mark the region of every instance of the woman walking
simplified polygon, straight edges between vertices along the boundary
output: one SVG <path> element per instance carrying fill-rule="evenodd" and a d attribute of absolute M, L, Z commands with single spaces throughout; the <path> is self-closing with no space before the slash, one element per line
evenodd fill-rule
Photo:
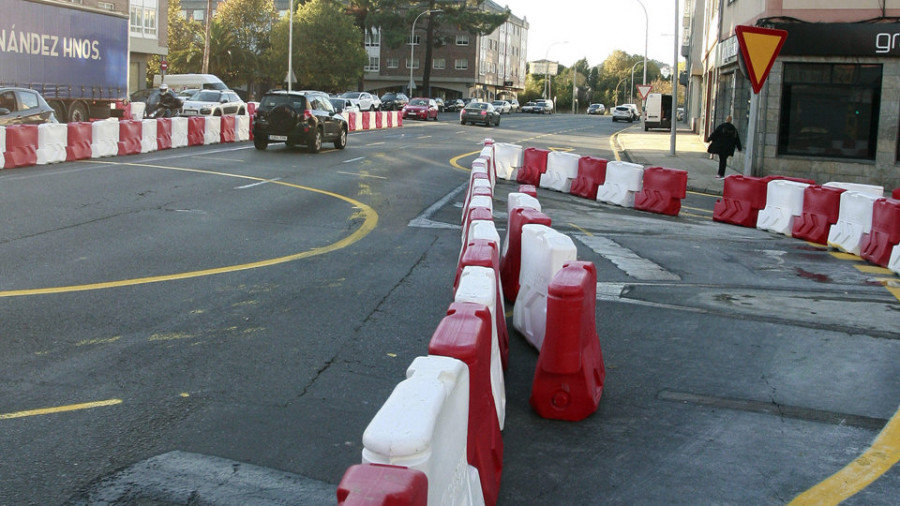
<path fill-rule="evenodd" d="M 720 179 L 724 178 L 726 169 L 727 158 L 734 155 L 735 149 L 742 152 L 742 147 L 737 129 L 732 123 L 732 116 L 728 115 L 723 123 L 716 127 L 716 128 L 709 137 L 710 143 L 707 151 L 712 154 L 717 154 L 719 157 L 719 166 L 716 178 Z"/>

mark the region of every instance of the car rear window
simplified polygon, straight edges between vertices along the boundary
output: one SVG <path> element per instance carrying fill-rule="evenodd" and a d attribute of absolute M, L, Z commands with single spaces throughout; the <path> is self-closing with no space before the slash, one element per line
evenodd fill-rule
<path fill-rule="evenodd" d="M 481 110 L 489 108 L 487 103 L 480 103 L 472 102 L 465 106 L 466 109 L 475 110 Z"/>
<path fill-rule="evenodd" d="M 421 99 L 414 99 L 409 102 L 409 105 L 418 106 L 427 106 L 428 104 L 429 103 L 425 100 Z"/>
<path fill-rule="evenodd" d="M 297 95 L 291 95 L 281 94 L 279 95 L 268 95 L 264 96 L 260 104 L 260 109 L 268 110 L 281 105 L 288 105 L 297 110 L 306 110 L 306 104 L 305 97 Z"/>

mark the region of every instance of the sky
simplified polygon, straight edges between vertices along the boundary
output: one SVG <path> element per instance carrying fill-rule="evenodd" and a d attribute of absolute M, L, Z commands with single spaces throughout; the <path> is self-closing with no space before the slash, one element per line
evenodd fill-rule
<path fill-rule="evenodd" d="M 674 57 L 675 0 L 584 0 L 493 0 L 499 5 L 508 7 L 514 16 L 527 18 L 529 25 L 527 61 L 546 59 L 568 66 L 585 57 L 591 66 L 599 65 L 615 50 L 622 50 L 630 54 L 645 54 L 645 24 L 649 23 L 646 41 L 648 58 L 671 64 Z M 678 5 L 678 19 L 680 23 L 684 0 L 679 0 Z M 645 18 L 641 3 L 646 7 L 648 16 Z"/>

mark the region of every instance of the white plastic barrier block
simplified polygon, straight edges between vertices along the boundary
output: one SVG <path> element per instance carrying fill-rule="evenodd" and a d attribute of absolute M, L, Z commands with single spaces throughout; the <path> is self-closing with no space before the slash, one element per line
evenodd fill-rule
<path fill-rule="evenodd" d="M 496 184 L 496 179 L 495 172 L 492 168 L 492 163 L 491 158 L 482 155 L 472 161 L 472 173 L 479 172 L 487 174 L 493 189 Z"/>
<path fill-rule="evenodd" d="M 68 128 L 66 124 L 60 123 L 47 123 L 38 125 L 38 147 L 36 150 L 36 165 L 42 165 L 52 163 L 56 163 L 65 161 L 67 156 L 66 150 L 68 133 Z"/>
<path fill-rule="evenodd" d="M 206 116 L 205 120 L 204 139 L 203 144 L 206 145 L 221 143 L 221 117 L 217 116 Z"/>
<path fill-rule="evenodd" d="M 468 227 L 463 230 L 467 233 L 464 237 L 458 258 L 457 265 L 460 262 L 467 246 L 472 241 L 478 239 L 488 240 L 496 244 L 498 251 L 501 243 L 499 234 L 493 221 L 483 220 L 476 220 L 469 223 Z"/>
<path fill-rule="evenodd" d="M 578 174 L 578 164 L 581 156 L 576 154 L 557 151 L 551 151 L 548 155 L 547 168 L 546 172 L 541 174 L 539 184 L 540 188 L 545 188 L 565 193 L 569 193 L 572 183 Z"/>
<path fill-rule="evenodd" d="M 787 180 L 772 180 L 767 185 L 767 194 L 766 207 L 758 212 L 757 228 L 785 235 L 791 236 L 794 217 L 802 215 L 804 199 L 804 191 L 810 184 Z"/>
<path fill-rule="evenodd" d="M 154 119 L 146 119 L 142 121 L 141 153 L 145 153 L 159 150 L 158 149 L 158 120 Z"/>
<path fill-rule="evenodd" d="M 0 171 L 5 165 L 5 159 L 4 155 L 6 147 L 6 136 L 5 127 L 0 126 Z"/>
<path fill-rule="evenodd" d="M 642 190 L 643 176 L 643 166 L 626 162 L 608 161 L 605 184 L 598 186 L 597 201 L 627 207 L 634 207 L 635 195 Z"/>
<path fill-rule="evenodd" d="M 540 352 L 546 333 L 547 303 L 549 285 L 553 277 L 567 262 L 577 260 L 577 249 L 571 238 L 544 225 L 531 224 L 523 226 L 522 237 L 522 250 L 520 276 L 520 288 L 513 310 L 513 324 L 536 349 Z"/>
<path fill-rule="evenodd" d="M 235 122 L 235 141 L 237 142 L 246 141 L 250 140 L 250 115 L 237 115 Z"/>
<path fill-rule="evenodd" d="M 871 231 L 874 202 L 882 197 L 848 190 L 841 194 L 840 201 L 838 221 L 830 228 L 827 242 L 829 246 L 834 247 L 851 254 L 859 255 L 863 235 Z"/>
<path fill-rule="evenodd" d="M 540 202 L 536 198 L 524 193 L 514 192 L 508 194 L 507 201 L 507 206 L 508 212 L 507 223 L 510 223 L 512 219 L 512 213 L 517 208 L 527 208 L 536 210 L 540 212 L 541 208 Z M 509 233 L 508 230 L 504 239 L 501 250 L 501 258 L 507 254 L 509 242 Z"/>
<path fill-rule="evenodd" d="M 839 188 L 860 193 L 863 193 L 883 198 L 884 190 L 883 186 L 856 183 L 836 182 L 828 182 L 822 186 Z"/>
<path fill-rule="evenodd" d="M 363 436 L 362 462 L 366 463 L 402 466 L 423 472 L 428 478 L 428 505 L 483 505 L 484 501 L 477 469 L 467 463 L 467 442 L 469 395 L 469 374 L 465 362 L 449 357 L 429 356 L 416 358 L 407 371 L 407 379 L 399 383 L 365 429 Z"/>
<path fill-rule="evenodd" d="M 495 156 L 494 151 L 494 147 L 493 143 L 484 146 L 481 151 L 479 157 L 487 159 L 489 172 L 491 176 L 492 184 L 495 184 L 497 175 L 496 170 L 494 158 Z"/>
<path fill-rule="evenodd" d="M 517 177 L 517 173 L 524 163 L 524 148 L 519 145 L 507 143 L 494 143 L 494 163 L 497 177 L 507 180 L 515 181 Z"/>
<path fill-rule="evenodd" d="M 900 245 L 895 245 L 892 250 L 892 253 L 887 267 L 896 274 L 900 275 Z"/>
<path fill-rule="evenodd" d="M 92 142 L 91 146 L 92 154 L 92 158 L 98 158 L 118 155 L 119 127 L 118 119 L 112 118 L 109 119 L 100 121 L 95 121 L 91 123 L 92 133 Z"/>
<path fill-rule="evenodd" d="M 466 193 L 466 199 L 463 205 L 463 214 L 460 220 L 465 219 L 465 215 L 468 209 L 471 207 L 472 199 L 478 196 L 484 197 L 489 195 L 493 196 L 493 191 L 488 180 L 477 178 L 479 179 L 472 179 Z"/>
<path fill-rule="evenodd" d="M 499 345 L 499 337 L 496 322 L 498 308 L 496 276 L 492 268 L 473 266 L 467 266 L 462 271 L 455 296 L 454 302 L 474 302 L 488 307 L 491 313 L 492 327 L 491 358 L 490 368 L 491 372 L 491 388 L 499 423 L 500 429 L 504 428 L 506 403 L 505 384 Z"/>
<path fill-rule="evenodd" d="M 142 102 L 133 102 L 129 104 L 131 111 L 132 118 L 140 120 L 144 118 L 145 113 L 146 109 L 146 103 Z"/>
<path fill-rule="evenodd" d="M 184 147 L 188 146 L 188 137 L 189 121 L 187 117 L 172 117 L 171 122 L 172 127 L 171 136 L 172 148 Z"/>
<path fill-rule="evenodd" d="M 493 213 L 493 202 L 492 197 L 480 195 L 474 195 L 469 201 L 467 206 L 463 210 L 462 225 L 464 230 L 468 228 L 470 219 L 469 218 L 470 210 L 475 207 L 485 207 L 491 210 L 492 215 Z"/>

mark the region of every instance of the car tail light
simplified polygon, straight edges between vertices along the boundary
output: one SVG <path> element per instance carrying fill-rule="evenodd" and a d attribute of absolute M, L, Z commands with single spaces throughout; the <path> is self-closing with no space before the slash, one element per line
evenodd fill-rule
<path fill-rule="evenodd" d="M 487 114 L 487 112 L 483 110 L 482 110 L 480 114 L 483 116 L 486 116 Z"/>
<path fill-rule="evenodd" d="M 309 120 L 313 118 L 313 115 L 311 111 L 307 109 L 308 110 L 304 110 L 303 119 L 304 121 Z"/>

